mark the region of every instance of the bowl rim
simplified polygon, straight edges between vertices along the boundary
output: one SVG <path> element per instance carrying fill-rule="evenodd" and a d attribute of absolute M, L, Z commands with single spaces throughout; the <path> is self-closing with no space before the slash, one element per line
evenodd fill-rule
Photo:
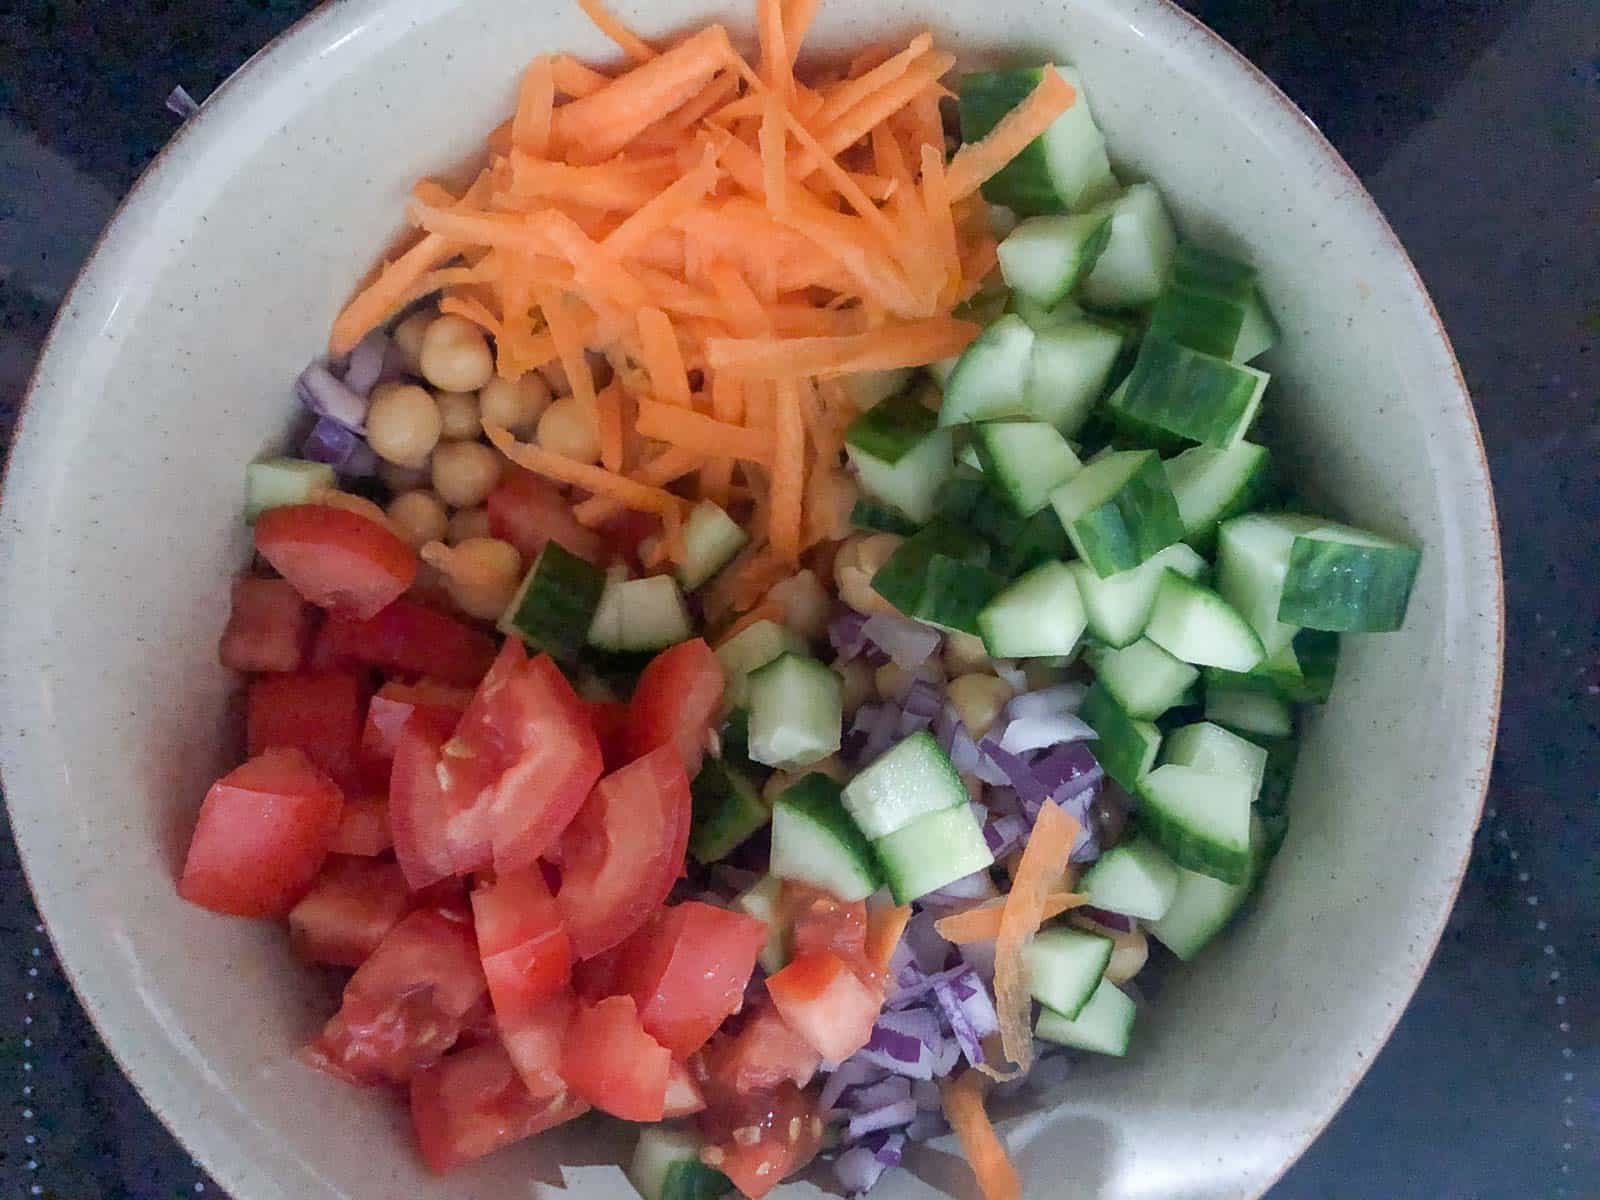
<path fill-rule="evenodd" d="M 1449 364 L 1451 381 L 1472 438 L 1489 521 L 1485 533 L 1493 574 L 1494 671 L 1481 746 L 1480 782 L 1460 860 L 1444 882 L 1449 900 L 1437 910 L 1400 1004 L 1391 1006 L 1367 1053 L 1359 1056 L 1350 1075 L 1328 1099 L 1322 1116 L 1300 1132 L 1293 1149 L 1255 1197 L 1265 1196 L 1317 1141 L 1370 1069 L 1407 1010 L 1436 951 L 1461 890 L 1487 797 L 1501 713 L 1506 625 L 1504 573 L 1498 510 L 1480 424 L 1453 345 L 1431 295 L 1407 250 L 1362 180 L 1317 125 L 1266 73 L 1234 46 L 1174 0 L 1144 0 L 1185 25 L 1199 48 L 1220 51 L 1224 69 L 1238 72 L 1241 83 L 1264 94 L 1290 120 L 1315 156 L 1333 166 L 1349 184 L 1348 200 L 1359 208 L 1408 276 Z M 187 117 L 139 173 L 92 244 L 55 312 L 18 402 L 11 440 L 0 466 L 0 515 L 4 512 L 13 461 L 27 438 L 27 419 L 46 364 L 57 354 L 57 342 L 73 336 L 78 300 L 97 285 L 107 257 L 127 227 L 181 180 L 184 150 L 200 150 L 226 128 L 235 102 L 244 103 L 248 87 L 273 67 L 312 50 L 314 37 L 325 28 L 345 27 L 339 43 L 361 34 L 364 11 L 383 6 L 385 0 L 317 6 L 272 37 L 234 70 Z M 176 1142 L 231 1194 L 240 1196 L 245 1174 L 220 1158 L 224 1145 L 170 1122 L 163 1100 L 133 1066 L 136 1054 L 109 1030 L 116 1024 L 107 1001 L 92 999 L 82 983 L 75 955 L 64 953 L 47 910 L 55 906 L 36 882 L 49 868 L 35 863 L 11 822 L 19 863 L 56 959 L 83 1013 L 133 1089 Z M 0 520 L 0 568 L 4 565 L 20 524 Z M 5 785 L 4 756 L 0 754 L 0 791 L 10 817 L 13 793 Z"/>

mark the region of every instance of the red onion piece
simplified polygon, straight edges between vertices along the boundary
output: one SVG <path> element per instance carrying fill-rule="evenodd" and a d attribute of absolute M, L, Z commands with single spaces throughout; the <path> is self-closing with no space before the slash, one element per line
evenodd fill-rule
<path fill-rule="evenodd" d="M 849 662 L 861 654 L 867 643 L 863 631 L 867 619 L 865 615 L 845 606 L 829 625 L 827 633 L 829 641 L 839 662 Z"/>
<path fill-rule="evenodd" d="M 915 1119 L 918 1111 L 915 1102 L 908 1097 L 901 1101 L 851 1116 L 846 1137 L 855 1141 L 870 1133 L 886 1129 L 903 1127 Z"/>
<path fill-rule="evenodd" d="M 364 476 L 373 474 L 377 466 L 376 455 L 362 438 L 340 423 L 325 417 L 318 420 L 302 444 L 302 453 L 307 459 L 332 465 L 339 474 L 346 476 Z"/>
<path fill-rule="evenodd" d="M 1012 720 L 1029 717 L 1076 711 L 1080 707 L 1088 689 L 1080 683 L 1065 683 L 1017 695 L 1007 705 L 1005 715 Z"/>
<path fill-rule="evenodd" d="M 1005 750 L 996 742 L 991 733 L 978 744 L 983 755 L 1004 777 L 995 781 L 1015 788 L 1024 805 L 1041 803 L 1047 798 L 1048 793 L 1033 772 L 1029 764 L 1018 756 Z M 981 769 L 978 776 L 988 782 L 988 778 Z"/>
<path fill-rule="evenodd" d="M 920 1143 L 945 1134 L 950 1129 L 941 1112 L 922 1112 L 906 1127 L 905 1134 L 910 1141 Z"/>
<path fill-rule="evenodd" d="M 372 389 L 381 379 L 392 343 L 388 336 L 380 330 L 373 330 L 363 337 L 351 351 L 343 376 L 343 384 L 358 396 L 366 398 Z"/>
<path fill-rule="evenodd" d="M 993 660 L 991 665 L 996 675 L 1010 685 L 1015 692 L 1022 692 L 1026 690 L 1028 685 L 1026 675 L 1020 668 L 1004 660 Z"/>
<path fill-rule="evenodd" d="M 366 399 L 349 388 L 320 363 L 312 363 L 298 377 L 294 386 L 296 395 L 303 405 L 319 416 L 336 422 L 357 434 L 365 434 L 364 424 L 367 407 Z"/>
<path fill-rule="evenodd" d="M 891 661 L 904 670 L 913 671 L 922 666 L 940 648 L 941 636 L 937 630 L 897 614 L 875 613 L 866 619 L 862 632 L 865 639 L 886 653 Z"/>
<path fill-rule="evenodd" d="M 840 1106 L 859 1113 L 874 1110 L 909 1099 L 912 1095 L 911 1081 L 903 1076 L 890 1075 L 882 1080 L 848 1089 L 840 1099 Z"/>
<path fill-rule="evenodd" d="M 1095 731 L 1074 714 L 1063 712 L 1046 715 L 1019 717 L 1007 723 L 999 739 L 1003 749 L 1014 754 L 1022 754 L 1062 744 L 1097 738 Z"/>
<path fill-rule="evenodd" d="M 823 1111 L 835 1109 L 845 1091 L 849 1088 L 879 1081 L 886 1077 L 886 1072 L 873 1064 L 853 1057 L 838 1065 L 829 1075 L 819 1096 L 819 1108 Z"/>
<path fill-rule="evenodd" d="M 962 1053 L 974 1067 L 985 1062 L 980 1036 L 975 1030 L 964 1009 L 961 1001 L 950 984 L 935 985 L 934 996 Z"/>
<path fill-rule="evenodd" d="M 874 1152 L 865 1146 L 858 1146 L 845 1151 L 834 1163 L 834 1171 L 842 1190 L 848 1195 L 859 1196 L 871 1190 L 890 1167 L 880 1160 Z"/>
<path fill-rule="evenodd" d="M 1091 749 L 1083 741 L 1066 743 L 1052 747 L 1030 764 L 1033 774 L 1047 793 L 1058 800 L 1099 783 L 1104 775 Z"/>

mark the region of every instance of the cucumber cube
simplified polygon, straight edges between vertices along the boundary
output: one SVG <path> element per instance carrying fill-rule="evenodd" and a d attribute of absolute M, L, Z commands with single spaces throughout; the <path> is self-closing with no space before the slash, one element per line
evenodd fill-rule
<path fill-rule="evenodd" d="M 1253 781 L 1245 773 L 1211 772 L 1175 764 L 1154 767 L 1138 784 L 1140 825 L 1177 865 L 1232 883 L 1244 883 L 1250 878 L 1252 863 L 1250 828 Z"/>
<path fill-rule="evenodd" d="M 966 876 L 992 866 L 994 859 L 970 804 L 962 803 L 921 817 L 872 843 L 896 904 L 906 904 Z"/>
<path fill-rule="evenodd" d="M 613 578 L 606 583 L 589 626 L 587 639 L 590 644 L 606 651 L 654 651 L 685 641 L 694 636 L 689 615 L 676 579 L 666 574 L 639 579 Z"/>
<path fill-rule="evenodd" d="M 1288 737 L 1293 735 L 1293 713 L 1290 704 L 1274 693 L 1256 688 L 1236 688 L 1208 682 L 1205 695 L 1205 712 L 1207 720 L 1243 732 L 1270 738 Z"/>
<path fill-rule="evenodd" d="M 724 671 L 726 682 L 723 703 L 736 708 L 746 703 L 749 675 L 786 653 L 804 655 L 808 649 L 805 639 L 785 626 L 769 620 L 761 620 L 749 626 L 717 648 L 715 654 Z"/>
<path fill-rule="evenodd" d="M 1072 572 L 1065 563 L 1043 563 L 1009 585 L 983 608 L 976 621 L 987 652 L 995 658 L 1029 658 L 1067 656 L 1075 651 L 1086 624 L 1083 604 Z"/>
<path fill-rule="evenodd" d="M 708 757 L 691 785 L 692 817 L 688 850 L 698 863 L 707 864 L 721 860 L 770 822 L 772 814 L 753 782 L 744 772 L 720 759 Z"/>
<path fill-rule="evenodd" d="M 1082 469 L 1082 464 L 1055 426 L 1042 422 L 988 422 L 976 426 L 974 444 L 985 474 L 1007 498 L 1020 515 L 1029 516 L 1045 507 L 1052 492 Z"/>
<path fill-rule="evenodd" d="M 981 188 L 989 203 L 1004 205 L 1022 216 L 1066 212 L 1111 196 L 1116 188 L 1102 134 L 1094 122 L 1079 75 L 1070 68 L 1056 68 L 1077 92 L 1077 101 Z M 1011 110 L 1032 92 L 1044 75 L 1042 67 L 969 73 L 959 81 L 961 140 L 970 143 L 983 138 Z"/>
<path fill-rule="evenodd" d="M 767 939 L 757 959 L 768 975 L 775 974 L 788 964 L 790 957 L 790 931 L 785 921 L 783 908 L 781 904 L 782 880 L 769 873 L 732 901 L 733 908 L 766 923 L 768 930 Z"/>
<path fill-rule="evenodd" d="M 1268 753 L 1265 748 L 1213 722 L 1205 720 L 1168 731 L 1161 748 L 1161 761 L 1195 768 L 1203 771 L 1242 774 L 1252 779 L 1252 802 L 1257 798 L 1267 769 Z"/>
<path fill-rule="evenodd" d="M 749 675 L 748 689 L 749 707 L 749 754 L 754 761 L 785 770 L 807 766 L 839 751 L 842 728 L 842 681 L 839 675 L 817 660 L 788 652 Z"/>
<path fill-rule="evenodd" d="M 1005 586 L 1006 578 L 986 568 L 989 546 L 972 533 L 947 522 L 933 522 L 900 545 L 872 578 L 871 587 L 902 614 L 935 626 L 976 635 L 978 613 Z"/>
<path fill-rule="evenodd" d="M 954 468 L 954 437 L 950 429 L 935 429 L 924 434 L 893 461 L 878 458 L 860 447 L 847 445 L 846 453 L 864 491 L 870 496 L 902 514 L 913 527 L 932 517 L 939 487 L 951 474 Z"/>
<path fill-rule="evenodd" d="M 896 368 L 879 371 L 856 372 L 839 377 L 839 381 L 852 402 L 857 411 L 865 412 L 887 399 L 906 390 L 910 385 L 916 372 L 910 368 Z"/>
<path fill-rule="evenodd" d="M 702 500 L 692 510 L 683 528 L 685 561 L 677 565 L 675 572 L 683 589 L 690 591 L 699 588 L 736 556 L 748 542 L 748 535 L 721 507 L 709 500 Z"/>
<path fill-rule="evenodd" d="M 1102 578 L 1086 563 L 1078 561 L 1068 564 L 1079 586 L 1091 635 L 1112 648 L 1127 646 L 1139 638 L 1147 624 L 1164 571 L 1171 568 L 1192 579 L 1200 579 L 1207 571 L 1207 564 L 1194 549 L 1184 543 L 1175 543 L 1132 570 Z"/>
<path fill-rule="evenodd" d="M 1107 244 L 1080 290 L 1085 304 L 1102 309 L 1121 310 L 1142 307 L 1156 299 L 1170 271 L 1177 246 L 1177 235 L 1158 191 L 1151 183 L 1134 183 L 1112 203 L 1112 226 Z"/>
<path fill-rule="evenodd" d="M 865 498 L 857 500 L 851 509 L 850 522 L 853 527 L 878 532 L 886 532 L 908 537 L 918 531 L 921 526 L 893 506 Z"/>
<path fill-rule="evenodd" d="M 1017 314 L 1005 314 L 990 324 L 959 358 L 946 381 L 944 399 L 938 417 L 939 426 L 947 426 L 1006 417 L 1029 415 L 1024 399 L 1035 333 Z"/>
<path fill-rule="evenodd" d="M 732 1183 L 726 1176 L 701 1162 L 699 1156 L 704 1141 L 691 1129 L 683 1126 L 658 1124 L 642 1126 L 634 1155 L 626 1175 L 643 1200 L 718 1200 L 732 1190 Z"/>
<path fill-rule="evenodd" d="M 1102 979 L 1089 1000 L 1075 1019 L 1070 1019 L 1047 1008 L 1043 1009 L 1035 1025 L 1035 1035 L 1042 1039 L 1078 1049 L 1120 1057 L 1126 1055 L 1136 1014 L 1133 1000 L 1108 980 Z"/>
<path fill-rule="evenodd" d="M 812 772 L 779 795 L 773 805 L 770 868 L 772 875 L 818 888 L 849 904 L 864 899 L 877 891 L 883 881 L 875 853 L 841 803 L 839 784 L 823 774 Z"/>
<path fill-rule="evenodd" d="M 1026 389 L 1026 410 L 1036 419 L 1050 423 L 1066 436 L 1075 435 L 1084 425 L 1103 392 L 1125 344 L 1125 334 L 1104 323 L 1091 320 L 1065 320 L 1037 330 L 1032 345 Z"/>
<path fill-rule="evenodd" d="M 337 475 L 331 465 L 288 457 L 278 457 L 252 462 L 246 466 L 246 488 L 245 515 L 247 522 L 253 523 L 261 513 L 271 508 L 306 503 L 310 495 L 319 488 L 337 488 Z"/>
<path fill-rule="evenodd" d="M 1183 526 L 1159 456 L 1148 450 L 1112 452 L 1089 464 L 1051 494 L 1051 502 L 1075 550 L 1102 578 L 1129 570 L 1183 537 Z"/>
<path fill-rule="evenodd" d="M 859 450 L 882 462 L 892 466 L 921 443 L 937 426 L 937 417 L 934 411 L 921 402 L 920 395 L 912 391 L 905 391 L 886 398 L 856 418 L 847 429 L 845 437 L 846 446 Z"/>
<path fill-rule="evenodd" d="M 1090 659 L 1098 680 L 1128 715 L 1136 719 L 1153 720 L 1177 704 L 1199 677 L 1199 670 L 1176 658 L 1146 637 L 1123 648 L 1106 648 L 1095 653 Z"/>
<path fill-rule="evenodd" d="M 498 628 L 509 636 L 517 636 L 530 648 L 548 653 L 558 660 L 571 661 L 582 651 L 607 582 L 601 569 L 574 555 L 553 540 L 545 545 L 498 622 Z"/>
<path fill-rule="evenodd" d="M 1057 927 L 1040 931 L 1024 952 L 1031 995 L 1043 1005 L 1068 1018 L 1077 1017 L 1100 983 L 1114 948 L 1113 939 L 1069 927 Z"/>
<path fill-rule="evenodd" d="M 1261 639 L 1267 656 L 1272 656 L 1292 641 L 1297 627 L 1279 621 L 1278 614 L 1294 538 L 1326 523 L 1316 518 L 1286 513 L 1282 514 L 1248 514 L 1223 521 L 1218 529 L 1217 588 L 1222 597 L 1245 617 Z"/>
<path fill-rule="evenodd" d="M 1137 836 L 1120 843 L 1104 853 L 1083 876 L 1080 887 L 1093 906 L 1142 920 L 1159 920 L 1171 907 L 1178 885 L 1178 868 L 1166 854 L 1149 839 Z M 1050 1005 L 1066 1015 L 1068 1011 L 1056 1005 Z"/>
<path fill-rule="evenodd" d="M 1265 448 L 1243 439 L 1225 448 L 1196 445 L 1163 463 L 1183 523 L 1185 541 L 1205 552 L 1215 543 L 1218 523 L 1263 503 L 1273 490 L 1269 455 Z"/>
<path fill-rule="evenodd" d="M 1261 641 L 1244 617 L 1213 591 L 1173 570 L 1163 574 L 1144 636 L 1184 662 L 1242 672 L 1250 671 L 1265 658 Z"/>
<path fill-rule="evenodd" d="M 1126 790 L 1133 791 L 1155 762 L 1162 735 L 1154 723 L 1133 718 L 1123 710 L 1102 683 L 1097 682 L 1090 689 L 1080 709 L 1081 718 L 1096 731 L 1097 739 L 1093 748 L 1095 756 L 1106 773 Z"/>
<path fill-rule="evenodd" d="M 1225 926 L 1242 905 L 1252 889 L 1253 880 L 1233 885 L 1202 873 L 1179 868 L 1177 889 L 1170 907 L 1165 916 L 1147 927 L 1147 931 L 1182 960 L 1189 961 Z"/>
<path fill-rule="evenodd" d="M 925 816 L 969 802 L 969 794 L 945 752 L 931 734 L 923 730 L 897 743 L 854 777 L 842 792 L 842 803 L 864 835 L 874 841 L 894 833 Z"/>
<path fill-rule="evenodd" d="M 1342 632 L 1387 632 L 1401 628 L 1420 561 L 1419 549 L 1351 527 L 1329 523 L 1297 534 L 1292 544 L 1277 615 L 1279 621 L 1315 629 Z"/>
<path fill-rule="evenodd" d="M 1145 337 L 1132 371 L 1106 403 L 1115 413 L 1166 433 L 1212 446 L 1227 447 L 1244 436 L 1256 414 L 1270 377 L 1265 372 L 1187 347 L 1153 333 Z"/>
<path fill-rule="evenodd" d="M 1002 240 L 997 251 L 1002 277 L 1015 292 L 1030 303 L 1048 309 L 1061 302 L 1095 265 L 1110 237 L 1112 212 L 1104 205 L 1089 211 L 1072 215 L 1037 216 L 1024 220 Z"/>

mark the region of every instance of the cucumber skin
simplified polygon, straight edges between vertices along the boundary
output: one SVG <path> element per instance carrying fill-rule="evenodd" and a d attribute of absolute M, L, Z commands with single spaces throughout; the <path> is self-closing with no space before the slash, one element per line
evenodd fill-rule
<path fill-rule="evenodd" d="M 1075 548 L 1102 578 L 1131 569 L 1183 537 L 1182 523 L 1159 457 L 1154 451 L 1145 451 L 1147 457 L 1114 494 L 1099 505 L 1062 524 Z"/>
<path fill-rule="evenodd" d="M 519 637 L 529 648 L 550 653 L 556 659 L 572 663 L 585 649 L 588 631 L 606 583 L 603 571 L 571 553 L 553 540 L 544 547 L 498 625 L 504 633 Z"/>
<path fill-rule="evenodd" d="M 1026 97 L 1042 76 L 1039 70 L 972 72 L 961 79 L 959 108 L 961 137 L 964 143 L 976 142 L 989 133 L 1002 117 Z M 1049 178 L 1049 165 L 1042 138 L 1035 138 L 1009 163 L 982 185 L 982 194 L 990 203 L 1004 205 L 1023 217 L 1063 213 L 1067 209 L 1051 187 L 1036 185 L 1035 180 Z"/>
<path fill-rule="evenodd" d="M 978 535 L 988 549 L 984 564 L 1004 576 L 1013 579 L 1042 564 L 1067 558 L 1071 546 L 1060 522 L 1048 506 L 1027 518 L 1019 516 L 1008 501 L 984 480 L 955 477 L 942 484 L 936 506 L 938 519 Z"/>
<path fill-rule="evenodd" d="M 1390 632 L 1399 629 L 1403 623 L 1421 556 L 1418 549 L 1399 545 L 1376 547 L 1334 542 L 1302 536 L 1293 541 L 1277 619 L 1288 624 L 1334 632 Z"/>
<path fill-rule="evenodd" d="M 852 526 L 877 532 L 886 532 L 907 537 L 919 531 L 921 526 L 892 506 L 858 498 L 853 507 L 850 516 Z"/>
<path fill-rule="evenodd" d="M 1207 683 L 1240 690 L 1269 690 L 1290 703 L 1327 703 L 1335 683 L 1340 653 L 1339 634 L 1327 631 L 1303 629 L 1296 633 L 1287 647 L 1268 658 L 1250 672 L 1241 673 L 1213 667 L 1204 667 L 1203 674 Z"/>
<path fill-rule="evenodd" d="M 1103 685 L 1097 682 L 1090 689 L 1080 709 L 1080 715 L 1099 735 L 1094 747 L 1095 756 L 1108 776 L 1128 791 L 1134 791 L 1141 777 L 1150 769 L 1159 748 L 1159 733 L 1151 740 L 1148 735 L 1155 729 L 1149 722 L 1136 721 L 1121 708 Z"/>
<path fill-rule="evenodd" d="M 1253 847 L 1247 846 L 1236 851 L 1218 846 L 1192 833 L 1182 822 L 1163 811 L 1158 800 L 1141 787 L 1138 791 L 1139 803 L 1136 811 L 1139 828 L 1180 867 L 1207 875 L 1229 884 L 1247 884 L 1252 877 L 1255 855 Z"/>
<path fill-rule="evenodd" d="M 709 757 L 691 784 L 692 814 L 688 851 L 698 863 L 708 865 L 724 858 L 770 822 L 771 810 L 762 800 L 753 783 L 737 768 L 722 760 Z"/>
<path fill-rule="evenodd" d="M 677 1162 L 669 1167 L 664 1178 L 660 1200 L 720 1200 L 734 1190 L 732 1182 L 727 1176 L 711 1167 L 699 1162 Z"/>
<path fill-rule="evenodd" d="M 873 848 L 844 807 L 841 798 L 842 789 L 836 781 L 817 771 L 803 776 L 775 800 L 774 810 L 785 808 L 793 810 L 799 819 L 819 827 L 840 844 L 843 853 L 851 859 L 869 882 L 868 895 L 884 883 L 884 871 Z"/>
<path fill-rule="evenodd" d="M 1107 404 L 1120 415 L 1174 436 L 1223 448 L 1244 435 L 1254 415 L 1264 383 L 1264 373 L 1181 345 L 1165 337 L 1147 333 L 1132 372 Z"/>
<path fill-rule="evenodd" d="M 884 400 L 856 418 L 846 431 L 845 443 L 891 465 L 897 463 L 927 435 L 937 427 L 937 415 L 921 403 L 914 391 L 905 391 Z"/>

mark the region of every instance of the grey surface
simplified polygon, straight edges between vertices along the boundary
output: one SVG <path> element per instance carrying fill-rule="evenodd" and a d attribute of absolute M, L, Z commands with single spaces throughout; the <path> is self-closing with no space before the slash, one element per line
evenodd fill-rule
<path fill-rule="evenodd" d="M 1188 6 L 1258 63 L 1314 118 L 1362 176 L 1416 260 L 1454 340 L 1483 428 L 1504 529 L 1509 613 L 1503 721 L 1489 806 L 1460 900 L 1414 1003 L 1350 1103 L 1272 1193 L 1274 1200 L 1356 1197 L 1432 1200 L 1600 1196 L 1600 858 L 1600 409 L 1600 4 L 1593 0 L 1384 0 L 1380 2 L 1215 0 Z M 161 102 L 176 83 L 202 96 L 308 5 L 270 0 L 115 5 L 23 0 L 0 15 L 0 445 L 5 445 L 25 378 L 64 289 L 115 204 L 176 123 Z M 215 1190 L 136 1098 L 81 1015 L 40 931 L 9 838 L 0 841 L 0 1195 L 153 1200 Z M 1404 796 L 1393 798 L 1394 821 L 1407 820 Z"/>

